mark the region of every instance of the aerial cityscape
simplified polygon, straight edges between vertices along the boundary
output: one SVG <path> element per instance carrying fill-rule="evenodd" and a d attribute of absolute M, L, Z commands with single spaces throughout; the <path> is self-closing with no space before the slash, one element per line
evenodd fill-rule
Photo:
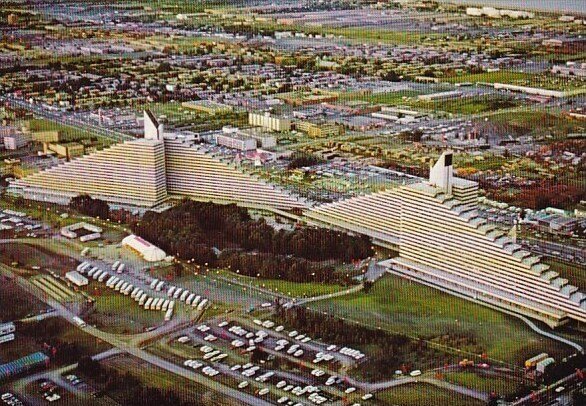
<path fill-rule="evenodd" d="M 324 405 L 347 406 L 586 406 L 586 0 L 116 0 L 0 0 L 0 405 L 295 406 Z"/>

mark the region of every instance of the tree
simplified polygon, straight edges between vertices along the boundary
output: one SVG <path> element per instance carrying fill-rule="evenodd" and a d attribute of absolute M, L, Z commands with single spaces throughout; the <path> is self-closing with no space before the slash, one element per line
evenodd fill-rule
<path fill-rule="evenodd" d="M 109 218 L 109 205 L 104 201 L 99 199 L 95 199 L 90 196 L 85 194 L 72 198 L 69 204 L 70 208 L 78 212 L 92 217 Z"/>

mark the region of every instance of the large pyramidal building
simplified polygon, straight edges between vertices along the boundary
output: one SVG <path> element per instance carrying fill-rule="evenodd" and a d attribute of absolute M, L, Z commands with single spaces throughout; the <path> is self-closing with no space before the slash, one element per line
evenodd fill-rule
<path fill-rule="evenodd" d="M 308 202 L 278 187 L 265 182 L 210 153 L 205 148 L 177 135 L 165 135 L 163 127 L 149 110 L 144 112 L 145 138 L 124 142 L 94 153 L 11 182 L 9 192 L 29 199 L 66 204 L 73 197 L 83 193 L 104 200 L 114 205 L 150 208 L 158 205 L 170 197 L 189 197 L 197 200 L 239 204 L 243 206 L 289 210 L 307 208 Z"/>
<path fill-rule="evenodd" d="M 586 294 L 541 261 L 539 257 L 526 250 L 507 234 L 481 217 L 477 205 L 478 183 L 453 177 L 452 152 L 445 152 L 431 169 L 429 180 L 374 193 L 316 206 L 305 212 L 307 221 L 371 236 L 377 244 L 391 246 L 399 251 L 398 256 L 386 262 L 389 271 L 403 277 L 485 305 L 538 319 L 554 327 L 573 320 L 586 324 Z"/>

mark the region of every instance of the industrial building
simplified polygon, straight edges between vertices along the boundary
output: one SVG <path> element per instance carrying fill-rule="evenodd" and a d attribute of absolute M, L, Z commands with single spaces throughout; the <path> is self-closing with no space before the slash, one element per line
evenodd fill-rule
<path fill-rule="evenodd" d="M 453 177 L 451 153 L 444 153 L 431 170 L 430 180 L 317 206 L 305 213 L 308 222 L 327 225 L 344 230 L 369 235 L 378 244 L 393 247 L 399 251 L 399 256 L 384 262 L 390 272 L 420 283 L 484 304 L 538 319 L 554 327 L 572 320 L 586 323 L 586 294 L 553 271 L 536 256 L 525 250 L 505 233 L 479 216 L 476 204 L 477 184 Z"/>
<path fill-rule="evenodd" d="M 250 112 L 248 118 L 248 124 L 259 127 L 272 131 L 282 132 L 283 131 L 291 131 L 291 120 L 287 118 L 278 117 L 274 116 L 269 113 L 254 113 Z"/>
<path fill-rule="evenodd" d="M 17 376 L 21 374 L 32 370 L 36 368 L 49 366 L 50 358 L 42 352 L 37 352 L 11 362 L 0 365 L 0 382 L 1 382 L 11 377 Z"/>

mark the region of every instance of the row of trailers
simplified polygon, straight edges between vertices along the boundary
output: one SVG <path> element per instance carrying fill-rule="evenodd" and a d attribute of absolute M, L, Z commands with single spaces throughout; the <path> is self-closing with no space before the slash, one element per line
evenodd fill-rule
<path fill-rule="evenodd" d="M 99 282 L 105 282 L 107 287 L 119 292 L 126 296 L 129 296 L 136 301 L 139 305 L 147 310 L 157 310 L 165 312 L 164 321 L 170 321 L 173 316 L 175 302 L 159 300 L 159 298 L 149 297 L 143 290 L 124 280 L 118 276 L 113 275 L 94 266 L 87 262 L 83 262 L 76 269 L 81 275 L 87 272 L 87 276 Z M 117 271 L 120 269 L 121 264 L 111 268 Z"/>
<path fill-rule="evenodd" d="M 174 286 L 169 286 L 167 290 L 167 295 L 171 300 L 176 299 L 184 303 L 189 306 L 198 310 L 204 310 L 208 306 L 209 302 L 207 298 L 201 296 L 191 292 L 189 290 Z M 150 283 L 150 288 L 158 292 L 162 291 L 165 286 L 165 282 L 155 279 Z"/>

